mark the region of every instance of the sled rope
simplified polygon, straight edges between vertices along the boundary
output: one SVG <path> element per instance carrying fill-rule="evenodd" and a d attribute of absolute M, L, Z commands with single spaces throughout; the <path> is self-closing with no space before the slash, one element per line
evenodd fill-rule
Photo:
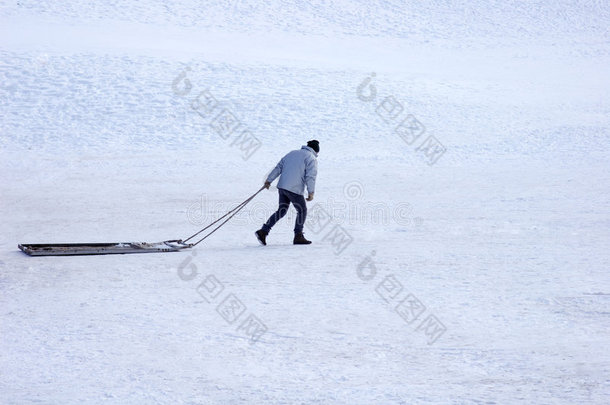
<path fill-rule="evenodd" d="M 200 234 L 204 231 L 208 229 L 223 219 L 228 216 L 225 220 L 196 242 L 190 245 L 195 246 L 213 234 L 217 230 L 230 220 L 234 216 L 262 191 L 266 187 L 262 186 L 258 191 L 241 203 L 199 231 L 183 241 L 185 243 L 189 240 Z"/>

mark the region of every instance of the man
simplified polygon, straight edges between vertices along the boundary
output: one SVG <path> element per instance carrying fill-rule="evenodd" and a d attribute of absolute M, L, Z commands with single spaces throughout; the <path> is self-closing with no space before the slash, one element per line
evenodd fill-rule
<path fill-rule="evenodd" d="M 290 203 L 297 209 L 297 217 L 295 223 L 293 244 L 308 244 L 312 243 L 303 236 L 303 227 L 307 213 L 306 201 L 312 201 L 314 197 L 315 184 L 317 173 L 317 158 L 319 150 L 319 141 L 311 140 L 299 150 L 293 150 L 283 157 L 268 176 L 263 186 L 268 189 L 273 181 L 280 175 L 278 183 L 279 203 L 278 209 L 255 234 L 262 245 L 266 245 L 266 238 L 274 224 L 287 213 Z M 307 200 L 303 195 L 306 185 L 308 194 Z"/>

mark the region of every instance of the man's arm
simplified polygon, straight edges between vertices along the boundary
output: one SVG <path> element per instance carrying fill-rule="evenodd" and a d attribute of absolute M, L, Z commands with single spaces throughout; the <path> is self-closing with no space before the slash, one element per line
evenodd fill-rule
<path fill-rule="evenodd" d="M 281 174 L 283 166 L 283 158 L 282 158 L 268 176 L 265 182 L 265 186 L 268 190 L 269 188 L 271 183 Z"/>
<path fill-rule="evenodd" d="M 308 194 L 307 201 L 312 201 L 314 196 L 315 189 L 315 185 L 317 174 L 317 161 L 314 157 L 307 162 L 305 170 L 305 182 L 307 186 Z"/>

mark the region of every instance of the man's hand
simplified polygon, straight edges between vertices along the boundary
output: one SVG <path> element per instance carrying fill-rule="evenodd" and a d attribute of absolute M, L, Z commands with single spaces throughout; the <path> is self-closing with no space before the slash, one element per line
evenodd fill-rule
<path fill-rule="evenodd" d="M 264 187 L 267 189 L 269 189 L 271 184 L 271 183 L 267 181 L 264 183 Z"/>
<path fill-rule="evenodd" d="M 309 193 L 307 199 L 306 197 L 306 201 L 312 201 L 314 198 L 314 193 Z"/>

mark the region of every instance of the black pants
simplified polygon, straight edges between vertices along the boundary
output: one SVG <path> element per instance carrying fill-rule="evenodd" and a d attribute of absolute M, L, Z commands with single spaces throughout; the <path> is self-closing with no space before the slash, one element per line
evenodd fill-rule
<path fill-rule="evenodd" d="M 304 196 L 284 189 L 278 188 L 279 196 L 279 206 L 277 211 L 269 217 L 269 218 L 262 228 L 264 231 L 269 232 L 274 225 L 287 213 L 290 203 L 293 204 L 297 211 L 297 219 L 296 217 L 294 233 L 303 233 L 303 227 L 307 214 L 306 202 Z"/>

